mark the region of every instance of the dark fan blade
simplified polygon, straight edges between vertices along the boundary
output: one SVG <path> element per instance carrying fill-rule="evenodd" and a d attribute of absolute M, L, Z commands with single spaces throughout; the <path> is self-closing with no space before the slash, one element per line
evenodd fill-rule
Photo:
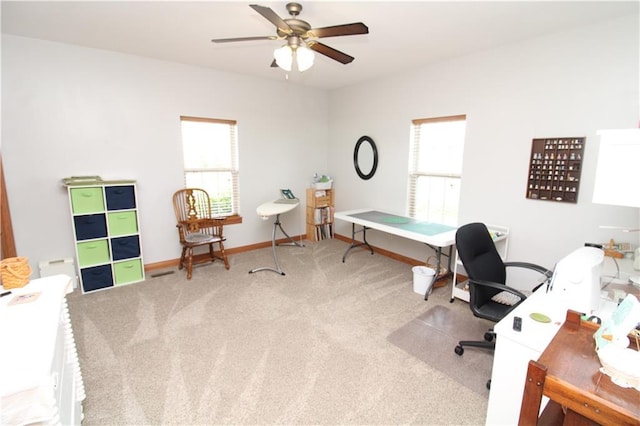
<path fill-rule="evenodd" d="M 319 28 L 310 29 L 306 34 L 312 38 L 319 38 L 350 35 L 364 34 L 368 34 L 368 28 L 365 24 L 361 23 L 355 23 Z"/>
<path fill-rule="evenodd" d="M 309 48 L 330 58 L 342 63 L 343 64 L 347 64 L 353 61 L 354 57 L 351 56 L 339 51 L 324 44 L 316 41 L 311 41 L 307 43 Z"/>
<path fill-rule="evenodd" d="M 256 36 L 254 37 L 230 38 L 220 39 L 212 39 L 211 41 L 215 43 L 223 43 L 232 42 L 243 41 L 264 40 L 275 40 L 279 37 L 273 36 Z"/>
<path fill-rule="evenodd" d="M 288 24 L 282 19 L 271 9 L 267 7 L 261 6 L 256 4 L 252 4 L 249 6 L 259 13 L 273 24 L 279 29 L 283 32 L 287 34 L 291 34 L 292 30 Z"/>
<path fill-rule="evenodd" d="M 366 25 L 361 22 L 357 22 L 352 24 L 338 25 L 331 27 L 313 28 L 308 31 L 306 35 L 313 38 L 332 37 L 347 35 L 365 34 L 369 34 L 369 29 Z"/>

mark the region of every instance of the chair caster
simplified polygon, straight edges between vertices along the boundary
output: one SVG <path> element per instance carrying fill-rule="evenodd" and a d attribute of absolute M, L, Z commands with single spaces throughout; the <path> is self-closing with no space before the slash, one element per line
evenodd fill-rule
<path fill-rule="evenodd" d="M 459 346 L 456 346 L 454 350 L 457 355 L 462 356 L 464 352 L 464 348 L 462 346 L 458 345 Z"/>
<path fill-rule="evenodd" d="M 489 391 L 491 387 L 491 379 L 489 379 L 486 384 L 486 387 Z"/>
<path fill-rule="evenodd" d="M 494 337 L 494 334 L 490 332 L 486 332 L 484 335 L 484 340 L 488 342 L 489 342 L 493 341 Z"/>

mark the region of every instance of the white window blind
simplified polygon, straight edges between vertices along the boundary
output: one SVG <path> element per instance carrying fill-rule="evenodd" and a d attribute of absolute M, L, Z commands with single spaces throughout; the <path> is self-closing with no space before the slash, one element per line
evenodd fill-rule
<path fill-rule="evenodd" d="M 237 122 L 233 120 L 180 116 L 183 146 L 185 187 L 201 188 L 207 191 L 210 197 L 212 206 L 212 213 L 216 216 L 231 216 L 239 213 L 239 176 L 237 130 Z"/>
<path fill-rule="evenodd" d="M 408 210 L 411 217 L 449 225 L 457 225 L 462 170 L 462 166 L 466 121 L 466 115 L 420 119 L 412 120 L 412 127 L 409 171 Z"/>

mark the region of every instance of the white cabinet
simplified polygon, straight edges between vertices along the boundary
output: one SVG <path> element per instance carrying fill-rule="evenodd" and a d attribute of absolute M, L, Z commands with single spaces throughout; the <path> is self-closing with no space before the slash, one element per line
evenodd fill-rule
<path fill-rule="evenodd" d="M 67 292 L 73 291 L 72 279 L 66 275 L 56 275 L 49 277 L 33 280 L 24 287 L 11 290 L 12 294 L 0 299 L 0 340 L 3 346 L 0 355 L 0 425 L 35 423 L 46 424 L 80 425 L 82 418 L 82 404 L 85 394 L 74 338 L 65 296 Z M 40 293 L 31 302 L 20 304 L 11 304 L 16 296 Z"/>
<path fill-rule="evenodd" d="M 494 326 L 494 330 L 497 334 L 492 371 L 491 386 L 486 421 L 486 425 L 514 425 L 518 422 L 528 363 L 531 360 L 537 360 L 559 329 L 564 320 L 566 309 L 554 303 L 546 292 L 546 287 L 542 286 L 506 317 Z M 553 319 L 551 323 L 543 323 L 534 321 L 530 316 L 531 312 L 541 312 Z M 522 318 L 522 332 L 517 332 L 512 329 L 514 315 Z"/>
<path fill-rule="evenodd" d="M 467 281 L 457 282 L 457 275 L 459 272 L 464 274 L 464 269 L 456 251 L 456 260 L 454 265 L 451 301 L 452 303 L 456 297 L 457 298 L 467 302 L 469 301 L 469 292 L 467 286 Z M 508 250 L 509 228 L 500 226 L 491 225 L 487 225 L 497 249 L 503 261 L 506 261 Z"/>

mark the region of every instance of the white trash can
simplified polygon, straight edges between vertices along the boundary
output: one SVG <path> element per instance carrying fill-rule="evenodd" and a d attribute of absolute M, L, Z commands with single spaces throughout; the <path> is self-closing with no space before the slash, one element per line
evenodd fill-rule
<path fill-rule="evenodd" d="M 413 274 L 413 288 L 414 292 L 426 296 L 430 291 L 434 281 L 435 275 L 435 270 L 431 268 L 424 266 L 416 266 L 412 268 Z"/>

